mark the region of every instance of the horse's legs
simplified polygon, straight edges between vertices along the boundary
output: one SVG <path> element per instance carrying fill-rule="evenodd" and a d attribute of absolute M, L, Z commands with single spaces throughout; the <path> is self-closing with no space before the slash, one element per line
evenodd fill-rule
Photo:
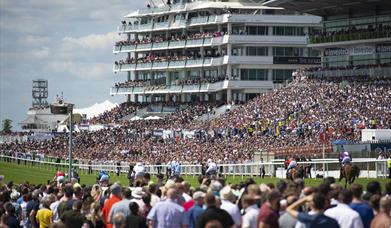
<path fill-rule="evenodd" d="M 341 183 L 341 179 L 342 180 L 344 176 L 343 172 L 345 171 L 341 168 L 340 173 L 339 183 L 340 181 Z"/>

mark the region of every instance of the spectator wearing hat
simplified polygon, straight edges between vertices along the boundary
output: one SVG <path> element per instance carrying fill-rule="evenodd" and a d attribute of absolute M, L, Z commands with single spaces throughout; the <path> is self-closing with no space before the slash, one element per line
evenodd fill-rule
<path fill-rule="evenodd" d="M 110 198 L 105 202 L 103 207 L 102 210 L 103 217 L 106 223 L 107 228 L 113 228 L 113 225 L 110 223 L 109 218 L 109 214 L 111 209 L 114 204 L 120 201 L 121 201 L 121 192 L 122 190 L 120 185 L 116 183 L 111 186 L 110 185 L 110 190 L 111 194 Z"/>
<path fill-rule="evenodd" d="M 20 193 L 14 189 L 13 189 L 10 195 L 11 202 L 15 210 L 15 216 L 19 219 L 17 220 L 21 220 L 22 218 L 22 210 L 21 206 L 17 201 L 20 195 Z"/>
<path fill-rule="evenodd" d="M 131 201 L 132 193 L 130 189 L 125 187 L 123 188 L 122 189 L 122 200 L 116 203 L 114 203 L 109 213 L 109 222 L 113 225 L 114 217 L 117 213 L 121 213 L 126 217 L 128 217 L 130 214 L 129 204 Z"/>
<path fill-rule="evenodd" d="M 131 199 L 131 202 L 135 202 L 139 205 L 139 209 L 141 213 L 142 211 L 143 206 L 144 208 L 144 203 L 142 199 L 142 197 L 143 197 L 145 193 L 142 188 L 143 187 L 137 187 L 133 189 L 132 194 L 133 199 Z"/>
<path fill-rule="evenodd" d="M 203 207 L 204 201 L 205 193 L 201 191 L 197 191 L 193 193 L 194 206 L 192 206 L 186 214 L 188 221 L 189 228 L 195 228 L 196 226 L 196 222 L 198 218 L 204 211 Z"/>
<path fill-rule="evenodd" d="M 179 206 L 175 201 L 177 196 L 177 192 L 175 188 L 169 188 L 166 193 L 167 199 L 156 204 L 152 209 L 148 215 L 147 218 L 150 227 L 167 228 L 179 228 L 187 226 L 187 220 L 184 211 L 183 207 Z"/>
<path fill-rule="evenodd" d="M 236 197 L 231 187 L 230 186 L 226 186 L 220 190 L 221 205 L 220 208 L 228 212 L 234 221 L 236 226 L 239 227 L 240 227 L 241 223 L 241 215 L 238 207 L 234 202 L 236 201 Z"/>
<path fill-rule="evenodd" d="M 391 209 L 391 197 L 389 196 L 385 196 L 381 198 L 380 203 L 379 213 L 375 216 L 371 223 L 370 228 L 387 228 L 391 227 L 391 215 L 390 217 Z"/>

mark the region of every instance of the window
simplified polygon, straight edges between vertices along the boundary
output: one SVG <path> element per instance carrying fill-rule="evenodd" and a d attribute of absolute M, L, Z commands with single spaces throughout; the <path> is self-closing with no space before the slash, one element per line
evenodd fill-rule
<path fill-rule="evenodd" d="M 250 35 L 267 35 L 268 33 L 268 27 L 264 26 L 247 26 L 246 29 L 247 34 Z"/>
<path fill-rule="evenodd" d="M 292 76 L 292 69 L 273 69 L 273 82 L 276 83 L 282 83 L 291 78 Z"/>
<path fill-rule="evenodd" d="M 241 76 L 241 80 L 259 80 L 257 81 L 267 80 L 267 69 L 240 69 Z"/>
<path fill-rule="evenodd" d="M 304 28 L 302 27 L 288 27 L 277 26 L 273 27 L 273 35 L 282 36 L 304 36 Z"/>
<path fill-rule="evenodd" d="M 267 56 L 268 54 L 268 48 L 266 47 L 246 47 L 246 55 L 249 56 Z"/>
<path fill-rule="evenodd" d="M 284 47 L 273 47 L 273 56 L 280 56 L 295 57 L 299 57 L 304 55 L 304 49 L 302 48 Z"/>

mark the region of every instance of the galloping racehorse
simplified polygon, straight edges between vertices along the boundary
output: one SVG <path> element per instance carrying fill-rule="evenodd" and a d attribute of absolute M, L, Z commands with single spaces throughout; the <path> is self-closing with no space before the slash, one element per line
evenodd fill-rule
<path fill-rule="evenodd" d="M 360 173 L 360 169 L 355 165 L 350 164 L 352 163 L 348 163 L 343 166 L 340 171 L 340 175 L 339 182 L 344 178 L 345 178 L 345 188 L 347 187 L 347 183 L 352 184 L 357 176 L 358 179 Z"/>
<path fill-rule="evenodd" d="M 298 178 L 302 178 L 304 177 L 304 173 L 305 173 L 304 169 L 302 165 L 298 165 L 297 167 L 291 169 L 287 174 L 287 179 L 292 180 L 292 181 Z"/>

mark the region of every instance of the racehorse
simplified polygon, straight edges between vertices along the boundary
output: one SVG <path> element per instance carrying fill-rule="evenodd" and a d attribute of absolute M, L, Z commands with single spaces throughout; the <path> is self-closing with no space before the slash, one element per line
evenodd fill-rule
<path fill-rule="evenodd" d="M 357 178 L 358 178 L 360 174 L 360 169 L 355 165 L 350 164 L 352 163 L 346 163 L 342 169 L 341 167 L 340 174 L 339 183 L 344 177 L 345 179 L 345 188 L 347 187 L 347 183 L 352 184 L 357 176 Z"/>
<path fill-rule="evenodd" d="M 305 173 L 304 169 L 302 165 L 298 165 L 297 167 L 291 169 L 287 174 L 287 179 L 292 180 L 292 181 L 298 178 L 303 178 Z"/>

